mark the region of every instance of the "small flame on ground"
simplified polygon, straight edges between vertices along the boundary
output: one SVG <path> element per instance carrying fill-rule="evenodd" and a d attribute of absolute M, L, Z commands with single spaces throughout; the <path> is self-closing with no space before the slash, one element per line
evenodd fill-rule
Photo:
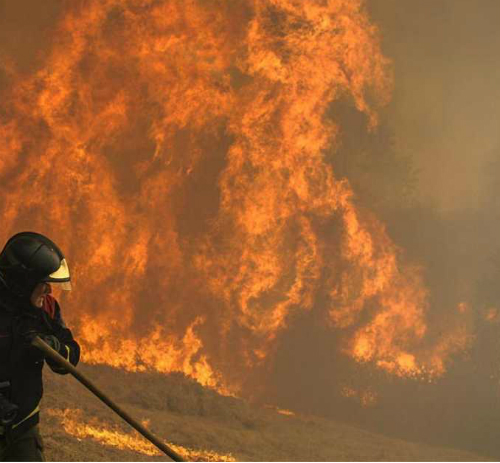
<path fill-rule="evenodd" d="M 164 455 L 155 446 L 137 433 L 126 433 L 117 429 L 82 422 L 82 411 L 78 409 L 66 409 L 62 410 L 50 409 L 46 409 L 48 414 L 59 418 L 64 429 L 67 433 L 79 439 L 91 438 L 104 445 L 118 448 L 124 450 L 129 450 L 151 456 L 160 455 Z M 224 455 L 213 451 L 192 449 L 166 442 L 164 443 L 170 447 L 176 452 L 183 456 L 188 461 L 217 461 L 232 462 L 236 461 L 232 455 Z"/>
<path fill-rule="evenodd" d="M 457 310 L 460 311 L 458 312 L 463 314 L 466 313 L 469 309 L 469 307 L 467 303 L 465 302 L 460 302 L 458 305 Z"/>
<path fill-rule="evenodd" d="M 377 393 L 370 389 L 362 390 L 358 390 L 353 388 L 349 386 L 344 386 L 341 390 L 341 395 L 346 398 L 353 399 L 357 401 L 364 407 L 371 407 L 376 405 L 378 401 L 378 397 Z"/>
<path fill-rule="evenodd" d="M 275 411 L 279 414 L 286 416 L 296 416 L 296 413 L 288 409 L 279 408 L 279 407 L 273 405 L 267 404 L 263 406 L 265 407 L 264 408 L 270 409 Z"/>
<path fill-rule="evenodd" d="M 485 320 L 486 320 L 493 323 L 496 322 L 500 321 L 500 310 L 495 307 L 491 307 L 486 310 L 486 311 L 484 315 Z"/>

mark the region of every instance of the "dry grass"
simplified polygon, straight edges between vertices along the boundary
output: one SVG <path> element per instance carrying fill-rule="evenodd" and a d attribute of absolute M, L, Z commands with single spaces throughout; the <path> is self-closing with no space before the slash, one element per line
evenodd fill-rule
<path fill-rule="evenodd" d="M 81 365 L 79 369 L 135 417 L 147 424 L 150 430 L 168 442 L 177 446 L 180 453 L 185 452 L 189 460 L 219 460 L 226 457 L 242 461 L 488 461 L 483 457 L 458 450 L 432 447 L 390 438 L 317 417 L 282 415 L 275 410 L 255 408 L 242 400 L 221 396 L 180 375 L 137 374 L 120 371 L 108 367 Z M 71 376 L 60 377 L 47 371 L 45 375 L 46 390 L 42 408 L 42 434 L 45 440 L 47 459 L 51 461 L 168 461 L 167 456 L 159 456 L 152 447 L 145 446 L 141 438 Z"/>

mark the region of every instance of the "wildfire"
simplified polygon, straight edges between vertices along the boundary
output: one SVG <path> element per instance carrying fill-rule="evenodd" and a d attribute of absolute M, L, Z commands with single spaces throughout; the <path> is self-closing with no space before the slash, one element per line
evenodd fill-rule
<path fill-rule="evenodd" d="M 372 407 L 376 405 L 378 400 L 378 397 L 377 393 L 369 389 L 364 390 L 360 391 L 348 386 L 344 386 L 341 390 L 341 395 L 346 398 L 356 400 L 364 407 Z"/>
<path fill-rule="evenodd" d="M 52 416 L 59 418 L 64 429 L 67 433 L 79 439 L 91 438 L 105 445 L 120 448 L 118 449 L 129 450 L 151 456 L 158 455 L 163 455 L 155 446 L 147 441 L 137 433 L 125 433 L 120 430 L 102 426 L 98 426 L 82 422 L 82 412 L 78 409 L 66 409 L 62 410 L 48 409 L 47 413 Z M 165 443 L 176 452 L 183 456 L 188 461 L 218 461 L 231 462 L 236 461 L 232 455 L 223 455 L 212 451 L 198 450 L 184 447 L 169 443 Z"/>
<path fill-rule="evenodd" d="M 318 311 L 332 329 L 346 332 L 343 351 L 355 359 L 403 376 L 440 375 L 450 355 L 464 348 L 465 342 L 442 342 L 429 347 L 426 313 L 430 308 L 420 269 L 406 263 L 379 220 L 356 206 L 349 182 L 335 177 L 335 150 L 340 146 L 340 125 L 326 115 L 331 103 L 348 99 L 366 118 L 368 130 L 376 127 L 378 108 L 389 100 L 392 86 L 390 63 L 382 54 L 377 29 L 370 22 L 362 0 L 223 0 L 186 2 L 178 0 L 95 0 L 67 3 L 43 66 L 30 76 L 12 72 L 0 115 L 1 239 L 20 229 L 36 229 L 56 239 L 72 263 L 75 290 L 64 298 L 65 313 L 83 346 L 84 360 L 134 370 L 179 371 L 227 394 L 240 392 L 256 366 L 269 365 L 294 312 Z M 329 237 L 318 229 L 331 229 Z M 450 339 L 464 334 L 459 329 Z"/>
<path fill-rule="evenodd" d="M 203 318 L 198 316 L 188 328 L 181 340 L 172 335 L 164 339 L 159 328 L 140 344 L 126 339 L 120 341 L 118 349 L 119 356 L 115 354 L 116 344 L 112 344 L 109 340 L 113 340 L 113 334 L 111 329 L 103 328 L 101 324 L 89 319 L 83 319 L 81 335 L 85 340 L 101 345 L 99 349 L 83 352 L 82 359 L 88 363 L 106 364 L 131 371 L 145 371 L 149 366 L 154 365 L 157 371 L 165 373 L 177 371 L 197 379 L 200 384 L 217 389 L 222 394 L 228 396 L 235 394 L 225 386 L 221 377 L 209 365 L 205 355 L 198 355 L 197 360 L 193 362 L 193 357 L 197 355 L 202 347 L 202 342 L 196 335 L 194 331 L 197 325 L 203 323 Z"/>
<path fill-rule="evenodd" d="M 494 323 L 499 321 L 500 319 L 500 312 L 498 308 L 494 307 L 490 307 L 485 311 L 484 315 L 484 319 L 490 322 Z"/>
<path fill-rule="evenodd" d="M 290 410 L 277 407 L 273 405 L 265 404 L 267 405 L 264 405 L 265 408 L 270 409 L 277 412 L 277 413 L 282 415 L 291 417 L 292 416 L 296 416 L 296 413 Z"/>

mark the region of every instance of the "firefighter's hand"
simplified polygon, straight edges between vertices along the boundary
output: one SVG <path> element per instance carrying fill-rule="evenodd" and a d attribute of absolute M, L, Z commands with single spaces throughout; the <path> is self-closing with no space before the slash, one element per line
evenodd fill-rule
<path fill-rule="evenodd" d="M 43 334 L 36 331 L 30 331 L 25 333 L 24 337 L 29 346 L 35 338 L 38 337 L 46 343 L 53 349 L 59 352 L 61 344 L 57 337 L 53 335 Z M 38 349 L 36 348 L 37 352 L 42 352 Z"/>
<path fill-rule="evenodd" d="M 34 338 L 38 336 L 39 336 L 40 333 L 37 331 L 32 330 L 22 333 L 22 337 L 27 344 L 30 345 Z"/>
<path fill-rule="evenodd" d="M 16 418 L 18 414 L 18 406 L 10 402 L 6 399 L 2 397 L 0 401 L 0 424 L 3 426 L 8 426 L 12 425 Z"/>
<path fill-rule="evenodd" d="M 61 344 L 59 340 L 56 336 L 52 335 L 50 335 L 40 334 L 39 337 L 54 350 L 58 353 L 61 347 Z"/>

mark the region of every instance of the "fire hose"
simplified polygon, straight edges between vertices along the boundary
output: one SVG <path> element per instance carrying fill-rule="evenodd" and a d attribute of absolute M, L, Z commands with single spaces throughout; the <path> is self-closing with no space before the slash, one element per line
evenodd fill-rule
<path fill-rule="evenodd" d="M 32 340 L 32 345 L 43 351 L 46 355 L 63 367 L 74 377 L 123 419 L 143 436 L 174 461 L 183 462 L 183 458 L 149 431 L 120 407 L 97 387 L 89 380 L 69 362 L 53 349 L 38 336 Z"/>

